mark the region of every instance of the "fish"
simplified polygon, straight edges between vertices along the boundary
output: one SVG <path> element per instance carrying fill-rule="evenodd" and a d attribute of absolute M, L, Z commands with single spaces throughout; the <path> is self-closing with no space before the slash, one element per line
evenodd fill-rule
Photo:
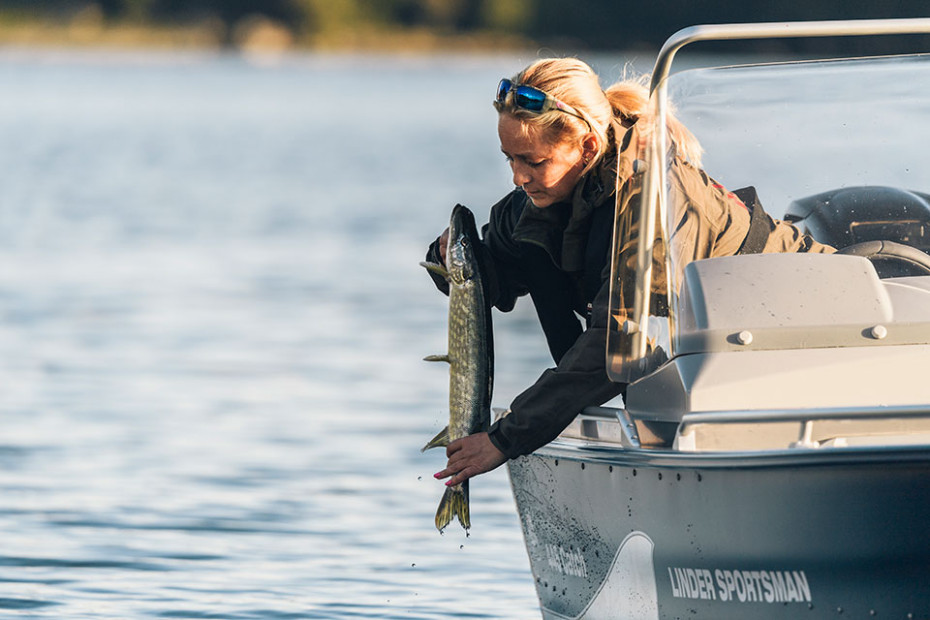
<path fill-rule="evenodd" d="M 456 205 L 451 213 L 445 266 L 433 263 L 420 263 L 427 269 L 444 277 L 449 285 L 448 334 L 448 349 L 445 355 L 426 356 L 425 361 L 446 362 L 449 366 L 449 424 L 422 448 L 421 452 L 431 448 L 448 446 L 453 441 L 472 434 L 488 430 L 490 424 L 494 369 L 493 334 L 491 311 L 486 289 L 487 282 L 478 254 L 482 248 L 473 213 L 464 205 Z M 456 517 L 467 533 L 470 527 L 469 480 L 447 487 L 436 512 L 435 524 L 440 533 Z"/>

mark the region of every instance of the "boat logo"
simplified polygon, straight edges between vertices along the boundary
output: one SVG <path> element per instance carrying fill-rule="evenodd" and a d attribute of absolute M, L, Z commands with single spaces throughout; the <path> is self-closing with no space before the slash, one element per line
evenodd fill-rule
<path fill-rule="evenodd" d="M 811 602 L 811 591 L 806 574 L 801 570 L 733 570 L 698 568 L 667 567 L 672 593 L 675 598 L 713 600 L 744 603 L 756 602 L 773 603 Z"/>

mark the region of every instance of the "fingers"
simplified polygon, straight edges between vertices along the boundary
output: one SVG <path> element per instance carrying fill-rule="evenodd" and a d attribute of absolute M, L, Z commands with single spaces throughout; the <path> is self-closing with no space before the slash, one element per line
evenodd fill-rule
<path fill-rule="evenodd" d="M 466 456 L 461 452 L 464 446 L 463 439 L 459 439 L 450 443 L 446 448 L 447 462 L 446 468 L 441 471 L 433 475 L 436 479 L 443 479 L 452 476 L 461 471 L 464 467 L 462 462 Z"/>
<path fill-rule="evenodd" d="M 460 461 L 462 457 L 461 453 L 457 458 L 452 458 L 455 454 L 460 452 L 463 446 L 461 438 L 450 443 L 446 448 L 447 464 L 445 469 L 434 475 L 438 478 L 443 478 L 453 474 L 461 469 L 461 467 L 455 468 L 456 461 Z"/>
<path fill-rule="evenodd" d="M 489 440 L 486 433 L 479 433 L 456 440 L 447 446 L 447 455 L 448 459 L 446 468 L 433 476 L 438 479 L 451 478 L 446 482 L 447 486 L 459 484 L 472 477 L 492 470 L 508 460 Z"/>
<path fill-rule="evenodd" d="M 468 456 L 462 452 L 462 440 L 456 440 L 447 447 L 447 453 L 448 461 L 445 469 L 433 475 L 439 480 L 451 477 L 445 484 L 451 486 L 463 482 L 474 475 L 481 473 L 469 464 Z"/>
<path fill-rule="evenodd" d="M 468 468 L 461 471 L 448 480 L 445 484 L 447 486 L 451 486 L 462 483 L 474 476 L 484 472 L 478 471 L 472 468 Z"/>
<path fill-rule="evenodd" d="M 449 443 L 446 448 L 446 454 L 447 458 L 452 459 L 453 455 L 461 451 L 465 445 L 464 438 L 460 438 Z"/>
<path fill-rule="evenodd" d="M 437 479 L 443 479 L 452 476 L 449 480 L 445 482 L 445 486 L 451 486 L 462 483 L 472 477 L 484 472 L 478 468 L 469 466 L 459 470 L 453 467 L 449 467 L 433 475 Z"/>

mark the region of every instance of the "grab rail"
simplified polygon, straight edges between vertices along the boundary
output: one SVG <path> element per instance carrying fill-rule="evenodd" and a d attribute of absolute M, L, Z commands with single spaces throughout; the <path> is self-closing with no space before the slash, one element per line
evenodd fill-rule
<path fill-rule="evenodd" d="M 930 34 L 930 18 L 914 18 L 912 19 L 882 19 L 765 23 L 725 24 L 698 25 L 682 29 L 669 37 L 659 52 L 653 71 L 650 90 L 654 92 L 661 82 L 667 78 L 675 54 L 683 47 L 693 43 L 707 41 L 815 37 L 848 36 L 876 36 L 910 34 Z"/>
<path fill-rule="evenodd" d="M 797 410 L 750 410 L 697 412 L 684 415 L 680 424 L 679 434 L 684 434 L 688 427 L 703 424 L 775 423 L 784 422 L 792 422 L 805 423 L 820 420 L 842 420 L 892 418 L 899 417 L 930 418 L 930 405 L 916 405 L 890 406 L 875 407 L 824 408 Z"/>
<path fill-rule="evenodd" d="M 588 406 L 581 413 L 593 417 L 600 417 L 615 420 L 619 423 L 620 428 L 624 438 L 632 448 L 639 449 L 642 447 L 638 433 L 634 422 L 628 411 L 624 409 L 598 406 Z"/>

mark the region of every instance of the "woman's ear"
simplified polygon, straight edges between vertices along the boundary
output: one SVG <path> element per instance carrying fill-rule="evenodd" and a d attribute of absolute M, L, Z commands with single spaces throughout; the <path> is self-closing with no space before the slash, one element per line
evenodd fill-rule
<path fill-rule="evenodd" d="M 590 160 L 597 156 L 599 149 L 599 137 L 593 132 L 589 132 L 582 137 L 581 145 L 582 147 L 582 153 L 584 160 Z"/>

